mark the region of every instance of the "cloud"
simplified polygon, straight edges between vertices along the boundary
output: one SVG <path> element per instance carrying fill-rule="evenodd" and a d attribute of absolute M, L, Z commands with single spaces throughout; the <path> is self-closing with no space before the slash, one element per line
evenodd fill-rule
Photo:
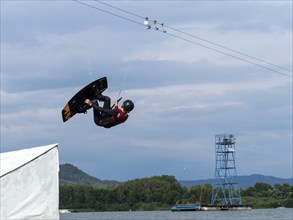
<path fill-rule="evenodd" d="M 237 164 L 241 174 L 251 174 L 256 172 L 290 178 L 293 170 L 288 168 L 292 162 L 292 82 L 290 78 L 264 68 L 253 65 L 166 34 L 147 29 L 143 26 L 98 11 L 72 2 L 10 2 L 3 2 L 1 42 L 1 122 L 1 151 L 6 151 L 59 142 L 60 162 L 71 163 L 99 178 L 123 180 L 155 175 L 166 174 L 174 175 L 179 179 L 195 179 L 212 177 L 214 169 L 214 134 L 233 133 L 237 139 Z M 282 4 L 267 4 L 263 2 L 213 2 L 195 1 L 181 2 L 171 1 L 167 3 L 163 1 L 153 2 L 122 2 L 111 2 L 111 4 L 164 23 L 168 26 L 288 68 L 292 66 L 292 19 L 291 2 Z M 104 92 L 113 99 L 117 98 L 120 90 L 124 99 L 129 98 L 135 102 L 135 108 L 126 123 L 110 129 L 101 129 L 94 124 L 91 110 L 86 114 L 77 115 L 64 124 L 62 120 L 61 111 L 67 101 L 83 86 L 102 76 L 108 76 L 109 88 Z M 174 34 L 192 41 L 213 47 L 225 52 L 234 53 L 187 35 L 169 29 L 167 33 Z M 143 18 L 137 20 L 143 23 Z"/>

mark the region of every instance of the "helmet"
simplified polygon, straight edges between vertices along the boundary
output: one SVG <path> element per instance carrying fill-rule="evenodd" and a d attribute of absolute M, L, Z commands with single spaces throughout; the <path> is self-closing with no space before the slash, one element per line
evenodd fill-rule
<path fill-rule="evenodd" d="M 125 112 L 129 112 L 132 111 L 134 107 L 134 103 L 130 100 L 125 100 L 123 103 L 122 107 L 127 111 Z"/>

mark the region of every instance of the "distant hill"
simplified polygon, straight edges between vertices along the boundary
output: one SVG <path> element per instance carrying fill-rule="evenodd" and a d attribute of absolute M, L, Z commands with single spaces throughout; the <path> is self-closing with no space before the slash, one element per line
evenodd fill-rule
<path fill-rule="evenodd" d="M 242 188 L 247 188 L 255 185 L 255 183 L 259 182 L 266 183 L 271 185 L 288 183 L 289 185 L 293 185 L 293 178 L 286 179 L 282 178 L 279 178 L 271 176 L 267 176 L 256 174 L 252 174 L 254 175 L 244 176 L 238 176 L 239 183 L 239 187 Z M 213 179 L 203 179 L 205 180 L 189 181 L 179 181 L 181 185 L 182 186 L 189 187 L 197 185 L 210 184 L 212 185 L 213 183 Z"/>
<path fill-rule="evenodd" d="M 116 181 L 103 181 L 95 177 L 92 177 L 76 167 L 70 164 L 62 164 L 64 165 L 60 165 L 59 177 L 59 181 L 61 185 L 64 184 L 70 184 L 74 185 L 78 184 L 92 186 L 96 188 L 104 188 L 119 185 L 120 183 Z"/>
<path fill-rule="evenodd" d="M 84 172 L 76 167 L 70 164 L 64 164 L 60 166 L 59 178 L 60 184 L 76 184 L 87 185 L 92 186 L 96 188 L 103 188 L 115 186 L 121 184 L 121 182 L 115 181 L 103 181 L 95 177 L 89 175 Z M 289 185 L 293 185 L 293 178 L 286 179 L 282 178 L 278 178 L 271 176 L 267 176 L 255 174 L 254 175 L 244 176 L 238 176 L 239 184 L 239 188 L 247 188 L 254 185 L 258 182 L 266 183 L 271 185 L 288 183 Z M 213 179 L 202 179 L 204 180 L 188 181 L 179 181 L 181 186 L 188 187 L 194 186 L 196 185 L 213 184 Z"/>

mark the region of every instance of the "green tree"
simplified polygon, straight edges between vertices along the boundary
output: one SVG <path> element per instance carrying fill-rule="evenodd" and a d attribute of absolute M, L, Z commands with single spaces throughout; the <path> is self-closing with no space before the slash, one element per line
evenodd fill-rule
<path fill-rule="evenodd" d="M 209 184 L 198 186 L 194 186 L 189 188 L 181 187 L 177 180 L 172 176 L 154 176 L 156 177 L 138 179 L 129 181 L 112 188 L 105 188 L 99 189 L 84 185 L 60 185 L 59 192 L 60 204 L 60 208 L 73 209 L 93 209 L 98 211 L 141 210 L 150 210 L 167 209 L 174 204 L 187 204 L 189 203 L 205 205 L 210 204 L 212 192 L 212 186 Z M 288 184 L 277 184 L 273 186 L 265 183 L 257 183 L 252 187 L 241 190 L 242 199 L 244 205 L 247 204 L 254 208 L 271 208 L 280 206 L 291 207 L 293 206 L 293 187 Z"/>
<path fill-rule="evenodd" d="M 270 184 L 262 183 L 259 182 L 255 184 L 254 187 L 254 193 L 259 196 L 262 197 L 267 197 L 269 194 L 269 190 L 272 190 L 273 188 Z"/>

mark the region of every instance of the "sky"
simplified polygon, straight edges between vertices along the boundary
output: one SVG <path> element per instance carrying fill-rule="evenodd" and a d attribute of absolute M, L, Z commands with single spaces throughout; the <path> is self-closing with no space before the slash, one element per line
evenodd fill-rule
<path fill-rule="evenodd" d="M 60 164 L 70 163 L 89 174 L 103 180 L 123 181 L 159 175 L 173 175 L 179 180 L 196 180 L 213 178 L 215 169 L 215 134 L 234 134 L 236 139 L 236 166 L 238 175 L 260 174 L 286 178 L 292 177 L 292 23 L 292 1 L 93 1 L 55 1 L 27 0 L 19 1 L 1 0 L 1 152 L 5 152 L 58 143 Z M 62 122 L 61 111 L 66 103 L 76 92 L 89 83 L 107 75 L 109 88 L 103 93 L 115 100 L 120 95 L 125 99 L 132 99 L 136 106 L 125 123 L 108 130 L 94 125 L 92 110 L 75 116 L 66 123 Z M 144 24 L 147 16 L 150 28 Z"/>

